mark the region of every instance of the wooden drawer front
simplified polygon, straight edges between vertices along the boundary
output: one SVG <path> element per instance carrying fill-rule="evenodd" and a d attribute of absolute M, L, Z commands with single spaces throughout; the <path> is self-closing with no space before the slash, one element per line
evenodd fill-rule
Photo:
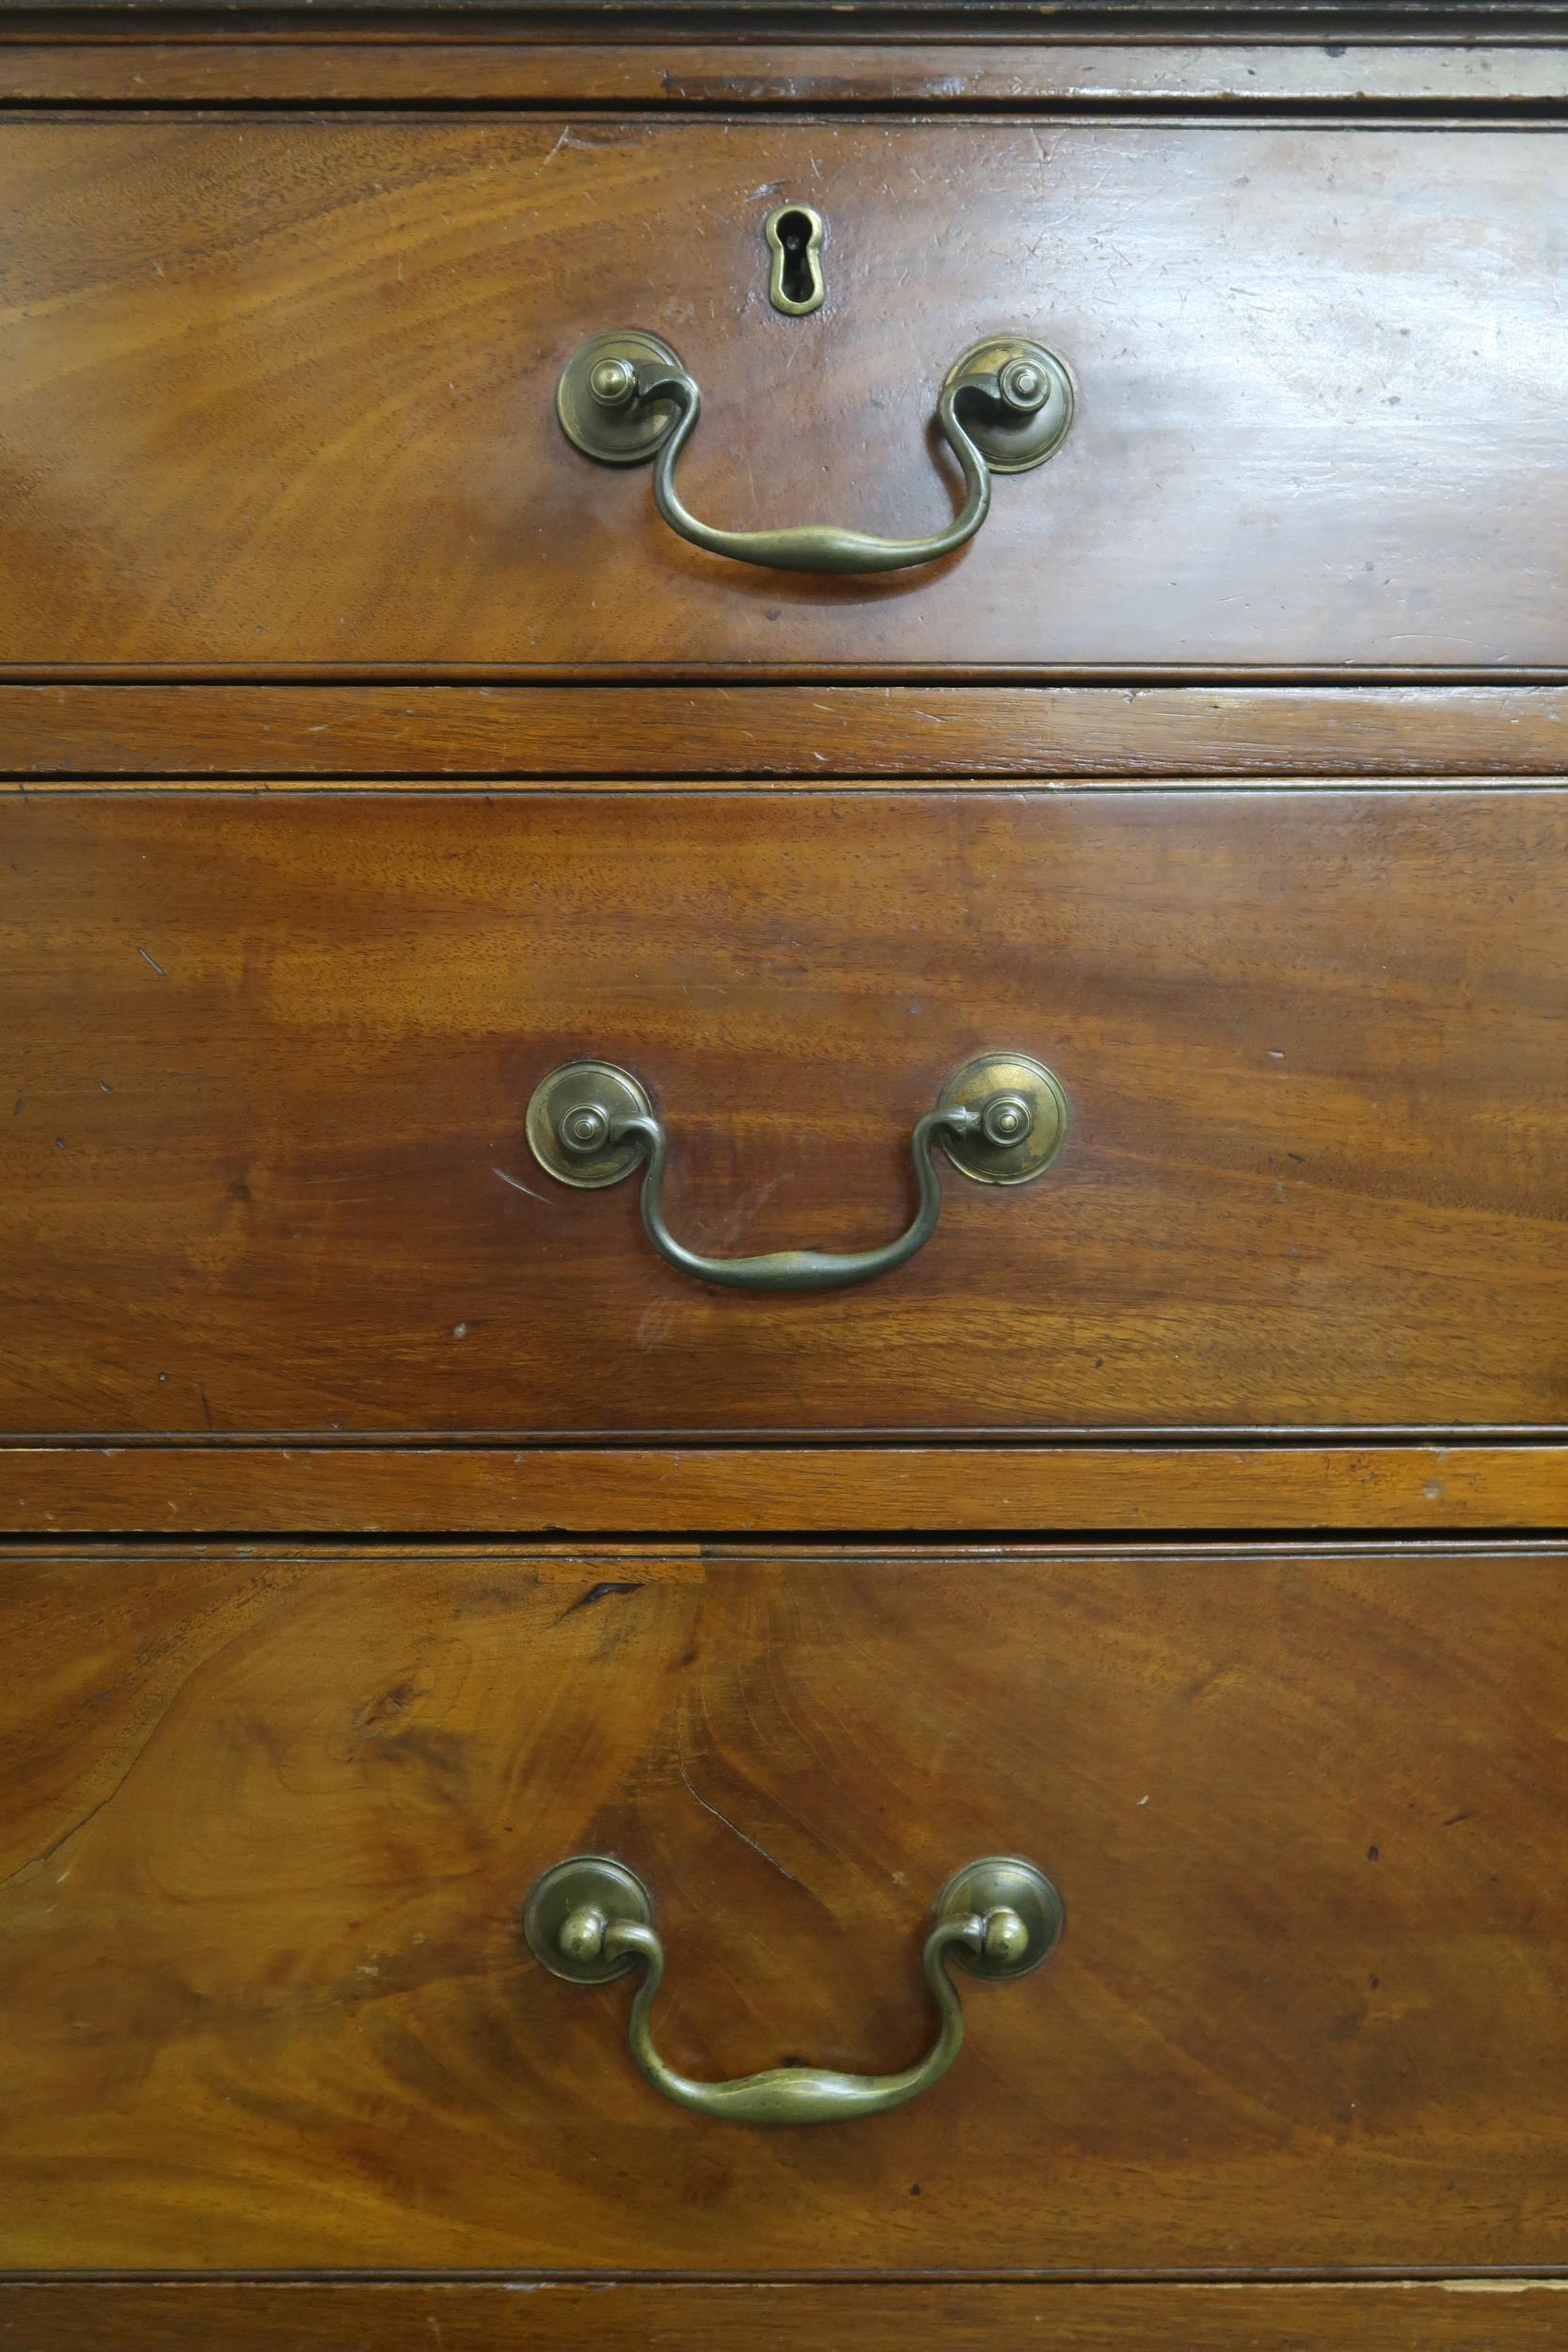
<path fill-rule="evenodd" d="M 850 1557 L 158 1554 L 13 1560 L 0 1587 L 6 1661 L 0 1980 L 8 2045 L 0 2128 L 0 2262 L 14 2267 L 484 2266 L 686 2271 L 1473 2266 L 1560 2261 L 1568 2214 L 1563 1575 L 1561 1550 L 1327 1554 L 1170 1550 L 1139 1554 Z M 962 1986 L 968 2042 L 941 2083 L 893 2114 L 808 2131 L 756 2130 L 682 2112 L 634 2073 L 626 2045 L 627 1985 L 584 1990 L 545 1974 L 520 1941 L 518 1905 L 544 1867 L 584 1850 L 615 1854 L 649 1885 L 671 1962 L 653 2024 L 666 2058 L 700 2078 L 798 2061 L 878 2074 L 908 2064 L 934 2030 L 918 1959 L 928 1903 L 956 1866 L 1010 1850 L 1051 1871 L 1069 1911 L 1057 1955 L 1022 1983 Z"/>
<path fill-rule="evenodd" d="M 1568 1399 L 1568 1076 L 1562 943 L 1568 929 L 1568 796 L 1558 790 L 1358 790 L 224 795 L 0 797 L 3 1100 L 0 1126 L 0 1426 L 18 1433 L 587 1435 L 1559 1424 Z M 568 1057 L 597 1054 L 646 1082 L 671 1133 L 670 1220 L 679 1238 L 718 1254 L 877 1244 L 910 1216 L 911 1128 L 955 1067 L 989 1048 L 1022 1049 L 1055 1070 L 1072 1112 L 1066 1149 L 1039 1181 L 1015 1190 L 972 1184 L 945 1167 L 942 1223 L 918 1257 L 864 1286 L 808 1296 L 715 1290 L 657 1259 L 639 1225 L 636 1177 L 607 1192 L 568 1190 L 534 1162 L 523 1128 L 533 1088 Z"/>
<path fill-rule="evenodd" d="M 0 124 L 6 337 L 0 456 L 11 490 L 0 582 L 0 641 L 9 664 L 563 667 L 1114 665 L 1396 667 L 1562 664 L 1568 488 L 1560 444 L 1568 327 L 1559 298 L 1568 182 L 1560 130 L 1420 125 L 483 119 L 11 119 Z M 955 469 L 933 470 L 930 425 L 942 375 L 977 338 L 1019 332 L 1057 351 L 1076 380 L 1080 411 L 1065 449 L 1041 471 L 999 482 L 991 516 L 963 558 L 893 584 L 752 572 L 678 543 L 655 517 L 646 470 L 598 468 L 566 444 L 553 414 L 557 376 L 583 338 L 626 326 L 661 332 L 705 395 L 681 487 L 703 519 L 741 528 L 832 519 L 890 535 L 929 533 L 955 511 Z M 792 196 L 827 216 L 825 308 L 789 319 L 768 306 L 764 220 Z"/>

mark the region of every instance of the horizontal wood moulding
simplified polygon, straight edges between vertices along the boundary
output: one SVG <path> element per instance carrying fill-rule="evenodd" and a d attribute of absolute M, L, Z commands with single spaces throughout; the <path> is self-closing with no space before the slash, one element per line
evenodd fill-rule
<path fill-rule="evenodd" d="M 734 1534 L 826 1530 L 861 1535 L 921 1530 L 1017 1534 L 1079 1531 L 1476 1531 L 1568 1528 L 1568 1442 L 1433 1445 L 1143 1446 L 564 1448 L 144 1446 L 112 1449 L 16 1445 L 0 1449 L 0 1530 L 8 1534 L 108 1534 L 120 1529 L 184 1534 L 225 1530 L 323 1534 L 444 1532 Z"/>
<path fill-rule="evenodd" d="M 875 103 L 941 109 L 1139 103 L 1258 105 L 1447 103 L 1461 107 L 1553 103 L 1568 98 L 1568 56 L 1560 46 L 1528 43 L 1174 41 L 1167 45 L 1074 40 L 881 42 L 559 41 L 472 36 L 276 35 L 260 40 L 232 32 L 182 40 L 142 27 L 133 33 L 52 41 L 29 34 L 0 40 L 0 103 L 212 103 L 250 102 L 541 103 L 736 109 Z"/>
<path fill-rule="evenodd" d="M 164 2352 L 175 2341 L 220 2344 L 229 2352 L 807 2352 L 850 2341 L 859 2352 L 908 2352 L 911 2344 L 941 2344 L 946 2352 L 1147 2352 L 1155 2345 L 1211 2352 L 1553 2352 L 1561 2344 L 1568 2280 L 1469 2278 L 1433 2281 L 1299 2284 L 882 2283 L 871 2281 L 750 2285 L 504 2280 L 79 2281 L 66 2278 L 0 2285 L 0 2339 L 41 2352 Z"/>
<path fill-rule="evenodd" d="M 1351 688 L 745 686 L 678 687 L 151 685 L 0 685 L 0 773 L 27 778 L 413 778 L 514 776 L 520 778 L 890 777 L 909 783 L 997 777 L 1549 776 L 1568 771 L 1568 687 Z"/>

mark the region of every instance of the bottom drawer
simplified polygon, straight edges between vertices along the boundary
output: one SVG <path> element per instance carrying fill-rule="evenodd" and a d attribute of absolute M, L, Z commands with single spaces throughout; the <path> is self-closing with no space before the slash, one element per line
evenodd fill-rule
<path fill-rule="evenodd" d="M 689 2272 L 1482 2267 L 1560 2261 L 1568 2223 L 1568 2077 L 1564 1549 L 1166 1549 L 895 1555 L 172 1550 L 11 1556 L 2 1580 L 4 1851 L 0 1855 L 0 2265 L 15 2268 L 260 2269 L 301 2266 Z M 650 2089 L 627 2057 L 628 1981 L 585 1990 L 542 1969 L 519 1932 L 521 1899 L 546 1866 L 586 1850 L 620 1858 L 651 1888 L 670 1965 L 651 2023 L 665 2059 L 699 2078 L 800 2063 L 877 2074 L 907 2067 L 935 2031 L 919 1954 L 931 1899 L 958 1866 L 994 1852 L 1030 1856 L 1060 1885 L 1069 1924 L 1051 1964 L 1017 1983 L 960 1982 L 968 2041 L 943 2079 L 895 2111 L 818 2130 L 767 2130 L 685 2111 Z"/>

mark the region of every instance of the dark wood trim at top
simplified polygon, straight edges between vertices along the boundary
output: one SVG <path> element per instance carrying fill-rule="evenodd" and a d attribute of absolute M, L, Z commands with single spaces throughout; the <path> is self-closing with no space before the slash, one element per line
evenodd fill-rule
<path fill-rule="evenodd" d="M 683 38 L 705 32 L 742 37 L 755 25 L 768 37 L 815 30 L 831 39 L 968 37 L 1158 39 L 1213 37 L 1329 40 L 1348 35 L 1393 39 L 1444 36 L 1485 38 L 1492 27 L 1545 34 L 1568 20 L 1568 0 L 0 0 L 7 13 L 32 27 L 124 20 L 263 29 L 277 25 L 348 26 L 503 25 L 517 35 L 591 39 Z"/>
<path fill-rule="evenodd" d="M 1247 37 L 1284 40 L 1486 38 L 1495 30 L 1545 36 L 1568 20 L 1568 0 L 2 0 L 6 13 L 34 28 L 117 20 L 245 29 L 293 26 L 417 28 L 481 24 L 532 38 L 681 39 L 706 33 L 743 38 L 758 26 L 765 38 L 815 32 L 832 40 L 965 38 L 1156 40 Z"/>
<path fill-rule="evenodd" d="M 1205 38 L 1161 40 L 1085 37 L 869 40 L 851 18 L 858 38 L 732 39 L 652 37 L 631 25 L 590 40 L 497 30 L 484 21 L 412 28 L 333 26 L 290 20 L 250 28 L 230 16 L 196 34 L 178 20 L 128 18 L 111 28 L 103 18 L 79 19 L 66 31 L 41 31 L 36 19 L 0 20 L 0 105 L 125 107 L 320 104 L 801 110 L 917 108 L 924 112 L 1144 109 L 1255 111 L 1370 108 L 1529 119 L 1531 110 L 1555 117 L 1568 101 L 1568 17 L 1550 33 L 1511 31 L 1498 19 L 1485 40 L 1422 23 L 1401 39 Z"/>
<path fill-rule="evenodd" d="M 366 1535 L 439 1534 L 614 1535 L 810 1534 L 869 1535 L 1234 1533 L 1428 1534 L 1568 1531 L 1568 1442 L 1243 1444 L 1185 1447 L 1157 1441 L 1140 1444 L 658 1447 L 83 1446 L 17 1443 L 0 1449 L 0 1534 L 10 1535 L 267 1534 Z"/>
<path fill-rule="evenodd" d="M 489 778 L 546 780 L 876 779 L 935 785 L 1001 779 L 1527 779 L 1568 775 L 1568 687 L 683 686 L 337 686 L 258 685 L 0 685 L 0 775 L 37 786 L 88 779 L 174 784 L 231 779 L 433 782 Z"/>

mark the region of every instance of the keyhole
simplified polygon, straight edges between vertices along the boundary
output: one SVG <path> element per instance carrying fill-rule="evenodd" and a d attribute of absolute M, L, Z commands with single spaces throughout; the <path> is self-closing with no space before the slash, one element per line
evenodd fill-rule
<path fill-rule="evenodd" d="M 798 305 L 806 300 L 815 290 L 812 270 L 807 257 L 813 226 L 801 212 L 790 211 L 783 215 L 777 227 L 783 251 L 781 284 L 786 298 Z"/>
<path fill-rule="evenodd" d="M 809 207 L 795 205 L 781 208 L 772 215 L 766 225 L 766 236 L 771 254 L 769 297 L 774 307 L 785 315 L 805 315 L 818 309 L 825 294 L 819 257 L 823 234 L 822 219 Z"/>

